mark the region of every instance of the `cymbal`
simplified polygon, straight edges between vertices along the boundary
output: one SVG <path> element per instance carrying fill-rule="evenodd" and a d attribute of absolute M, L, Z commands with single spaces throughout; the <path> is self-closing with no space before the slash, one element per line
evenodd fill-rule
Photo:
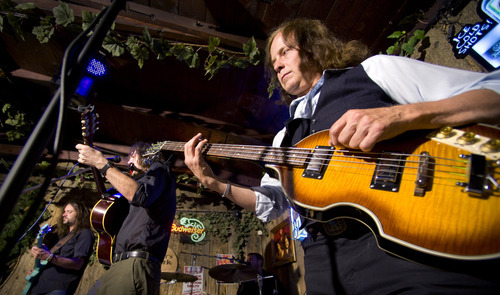
<path fill-rule="evenodd" d="M 161 278 L 167 281 L 172 281 L 174 280 L 178 282 L 195 282 L 198 278 L 195 276 L 183 273 L 171 272 L 162 272 L 161 274 Z"/>
<path fill-rule="evenodd" d="M 242 264 L 225 264 L 223 265 L 215 266 L 209 270 L 209 275 L 213 278 L 219 281 L 226 282 L 239 282 L 256 279 L 258 274 L 258 271 L 250 266 Z"/>

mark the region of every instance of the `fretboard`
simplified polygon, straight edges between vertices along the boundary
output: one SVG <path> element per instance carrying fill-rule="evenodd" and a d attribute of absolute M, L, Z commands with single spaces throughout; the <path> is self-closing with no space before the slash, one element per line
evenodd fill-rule
<path fill-rule="evenodd" d="M 264 146 L 242 145 L 220 144 L 205 144 L 203 151 L 204 155 L 215 157 L 224 158 L 249 160 L 263 162 L 271 164 L 277 164 L 297 166 L 304 166 L 307 160 L 311 155 L 311 151 L 307 149 L 275 147 Z M 185 142 L 177 142 L 165 141 L 162 148 L 164 150 L 180 152 L 184 151 Z"/>

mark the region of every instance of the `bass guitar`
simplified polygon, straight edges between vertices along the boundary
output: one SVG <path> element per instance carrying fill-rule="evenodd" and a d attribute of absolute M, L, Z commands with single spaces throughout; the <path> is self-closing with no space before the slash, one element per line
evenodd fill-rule
<path fill-rule="evenodd" d="M 499 129 L 490 126 L 476 125 L 463 129 L 444 128 L 425 136 L 401 136 L 389 141 L 379 143 L 371 153 L 328 146 L 329 135 L 327 130 L 308 136 L 293 147 L 280 147 L 208 144 L 204 148 L 204 155 L 232 159 L 240 159 L 264 162 L 266 166 L 277 172 L 283 191 L 296 211 L 305 218 L 321 222 L 342 218 L 354 219 L 364 224 L 374 233 L 380 248 L 395 255 L 411 260 L 424 262 L 429 259 L 442 258 L 453 261 L 486 261 L 500 258 L 500 193 L 499 180 L 500 152 Z M 185 143 L 165 141 L 155 144 L 146 155 L 154 153 L 160 149 L 183 152 Z"/>
<path fill-rule="evenodd" d="M 124 220 L 128 213 L 128 202 L 118 193 L 110 193 L 106 191 L 103 179 L 97 168 L 92 167 L 93 176 L 99 193 L 102 197 L 94 206 L 90 214 L 91 226 L 98 234 L 98 239 L 96 255 L 100 263 L 106 265 L 111 265 L 115 238 Z M 98 121 L 98 116 L 93 105 L 78 108 L 81 112 L 82 134 L 84 144 L 93 147 L 93 138 L 97 129 Z"/>
<path fill-rule="evenodd" d="M 35 258 L 35 262 L 33 271 L 27 276 L 26 276 L 25 280 L 28 281 L 22 294 L 24 295 L 29 294 L 30 290 L 31 289 L 33 284 L 47 263 L 47 261 L 43 260 L 44 261 L 40 261 L 40 259 Z M 52 230 L 51 225 L 47 224 L 42 227 L 37 235 L 36 240 L 37 238 L 37 247 L 42 249 L 43 245 L 43 239 L 46 234 Z"/>

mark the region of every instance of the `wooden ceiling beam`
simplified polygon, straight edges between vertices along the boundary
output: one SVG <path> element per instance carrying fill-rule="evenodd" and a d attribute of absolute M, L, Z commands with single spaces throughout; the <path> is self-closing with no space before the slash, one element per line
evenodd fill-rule
<path fill-rule="evenodd" d="M 189 18 L 170 13 L 132 2 L 126 2 L 126 8 L 120 12 L 115 21 L 117 29 L 142 34 L 143 30 L 146 26 L 152 35 L 161 37 L 172 40 L 178 40 L 182 42 L 191 42 L 199 44 L 208 44 L 209 37 L 217 37 L 221 40 L 221 44 L 235 48 L 241 49 L 245 43 L 249 41 L 249 37 L 244 37 L 217 31 L 216 26 Z M 73 10 L 76 17 L 80 17 L 83 10 L 98 13 L 101 11 L 100 7 L 109 6 L 111 1 L 105 0 L 96 0 L 84 1 L 80 0 L 77 4 L 67 3 Z M 36 0 L 29 1 L 23 0 L 13 0 L 17 3 L 33 2 L 37 8 L 51 13 L 53 8 L 59 5 L 58 1 Z M 257 47 L 262 49 L 265 45 L 265 41 L 256 39 Z"/>

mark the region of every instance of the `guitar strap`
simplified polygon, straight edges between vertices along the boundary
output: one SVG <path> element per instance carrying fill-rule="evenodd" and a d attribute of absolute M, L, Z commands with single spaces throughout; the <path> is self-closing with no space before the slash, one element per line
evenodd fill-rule
<path fill-rule="evenodd" d="M 62 239 L 54 246 L 50 249 L 50 252 L 53 253 L 63 246 L 65 243 L 75 235 L 75 232 L 71 232 Z"/>

